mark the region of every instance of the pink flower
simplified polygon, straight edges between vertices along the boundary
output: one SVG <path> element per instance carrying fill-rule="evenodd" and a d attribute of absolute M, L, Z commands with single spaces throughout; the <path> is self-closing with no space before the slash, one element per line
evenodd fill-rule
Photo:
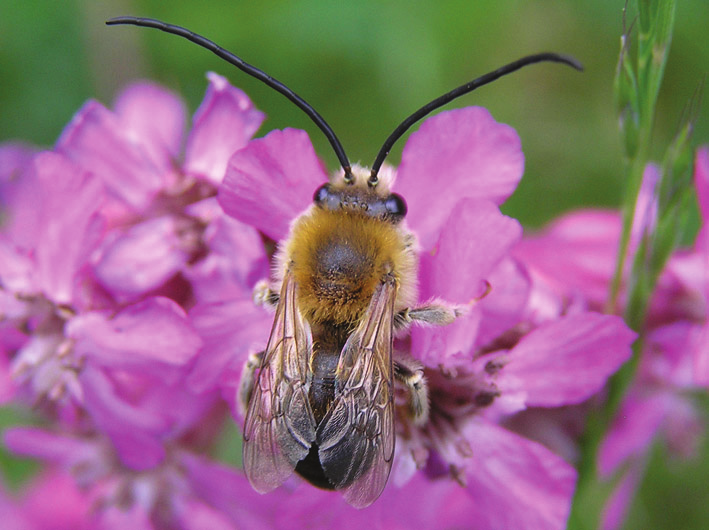
<path fill-rule="evenodd" d="M 118 307 L 95 282 L 92 272 L 92 256 L 102 241 L 106 220 L 101 209 L 104 203 L 104 188 L 97 179 L 57 153 L 43 152 L 34 158 L 28 169 L 28 176 L 36 185 L 33 200 L 12 203 L 11 213 L 18 208 L 34 214 L 35 223 L 0 235 L 0 248 L 5 258 L 0 265 L 2 311 L 8 324 L 20 333 L 3 335 L 2 344 L 8 358 L 11 383 L 26 402 L 41 405 L 71 424 L 82 423 L 84 413 L 93 414 L 115 432 L 138 436 L 135 424 L 126 409 L 136 406 L 136 398 L 129 404 L 125 370 L 127 366 L 145 377 L 149 375 L 166 385 L 175 385 L 178 372 L 184 369 L 202 343 L 189 327 L 185 313 L 173 300 L 153 297 L 129 306 Z M 100 379 L 100 387 L 114 396 L 110 405 L 92 393 L 95 377 Z M 165 426 L 148 428 L 144 419 L 139 426 L 150 431 L 149 440 L 165 436 L 169 428 Z M 5 396 L 8 400 L 15 394 L 9 391 Z"/>
<path fill-rule="evenodd" d="M 225 414 L 216 379 L 197 387 L 187 382 L 203 342 L 190 323 L 185 309 L 197 300 L 250 295 L 251 285 L 267 271 L 266 256 L 256 231 L 225 216 L 215 202 L 216 188 L 230 154 L 244 146 L 264 118 L 241 91 L 232 87 L 222 78 L 210 73 L 210 86 L 187 140 L 185 160 L 182 169 L 175 164 L 182 145 L 184 113 L 181 102 L 166 90 L 143 82 L 124 91 L 112 112 L 95 101 L 85 105 L 62 135 L 54 151 L 35 154 L 29 149 L 6 145 L 0 152 L 0 169 L 5 215 L 0 234 L 0 397 L 5 403 L 13 399 L 37 406 L 58 429 L 109 440 L 122 467 L 132 470 L 154 469 L 169 458 L 170 443 L 189 435 L 196 445 L 195 425 L 205 437 L 214 434 Z"/>
<path fill-rule="evenodd" d="M 608 480 L 620 471 L 621 478 L 605 510 L 603 528 L 611 529 L 620 527 L 640 479 L 650 444 L 661 435 L 675 453 L 686 458 L 692 455 L 703 427 L 700 415 L 686 393 L 702 384 L 702 364 L 706 357 L 707 301 L 709 297 L 706 287 L 707 255 L 700 234 L 693 250 L 679 250 L 670 259 L 660 278 L 650 304 L 645 342 L 638 371 L 614 421 L 601 444 L 599 455 L 599 475 Z M 601 308 L 606 300 L 614 268 L 621 226 L 620 216 L 617 212 L 588 210 L 569 214 L 555 221 L 539 235 L 525 239 L 514 251 L 516 256 L 527 263 L 535 282 L 535 289 L 544 293 L 545 308 L 539 313 L 553 313 L 552 307 L 585 306 Z M 654 190 L 658 177 L 658 169 L 649 165 L 636 205 L 629 253 L 631 257 L 643 231 L 653 231 L 656 215 L 656 194 Z M 695 180 L 703 216 L 709 215 L 705 202 L 707 183 L 708 149 L 700 149 L 696 155 Z M 562 446 L 569 442 L 557 439 L 551 443 Z"/>
<path fill-rule="evenodd" d="M 21 494 L 17 498 L 13 498 L 4 491 L 0 490 L 0 518 L 3 522 L 3 528 L 7 530 L 41 530 L 49 528 L 60 530 L 87 530 L 95 527 L 89 523 L 90 499 L 79 490 L 70 476 L 55 469 L 45 472 L 34 478 L 22 490 Z"/>
<path fill-rule="evenodd" d="M 59 471 L 55 486 L 61 486 L 64 497 L 72 503 L 62 507 L 64 511 L 74 513 L 73 525 L 66 528 L 108 529 L 207 528 L 229 529 L 244 528 L 270 528 L 278 499 L 262 497 L 254 492 L 241 474 L 196 454 L 185 445 L 175 441 L 169 445 L 170 454 L 160 464 L 144 470 L 132 470 L 120 465 L 111 448 L 101 436 L 87 436 L 52 433 L 38 429 L 16 428 L 5 432 L 5 442 L 13 451 L 43 460 Z M 33 523 L 48 515 L 46 508 L 30 515 Z M 81 491 L 62 473 L 72 474 Z M 48 528 L 40 524 L 26 528 Z M 48 496 L 56 499 L 55 493 Z"/>
<path fill-rule="evenodd" d="M 709 262 L 706 241 L 706 225 L 709 214 L 707 191 L 709 187 L 709 148 L 697 150 L 694 176 L 703 224 L 692 251 L 682 250 L 671 257 L 655 297 L 655 304 L 666 309 L 661 313 L 666 317 L 649 331 L 639 371 L 614 423 L 605 438 L 600 450 L 599 464 L 601 475 L 608 477 L 622 468 L 623 478 L 615 497 L 628 499 L 626 505 L 619 501 L 607 507 L 604 528 L 611 529 L 618 528 L 622 523 L 640 477 L 652 441 L 658 436 L 663 436 L 673 454 L 687 459 L 695 455 L 697 444 L 705 426 L 700 413 L 687 393 L 709 383 L 707 338 L 709 334 L 709 284 L 707 273 Z"/>
<path fill-rule="evenodd" d="M 531 308 L 540 315 L 550 314 L 577 303 L 599 311 L 603 309 L 608 295 L 610 282 L 613 277 L 621 230 L 621 217 L 619 211 L 588 209 L 569 213 L 551 222 L 541 233 L 525 237 L 512 252 L 519 260 L 528 264 L 541 305 Z M 642 188 L 636 201 L 627 266 L 632 262 L 632 257 L 643 233 L 651 230 L 655 223 L 657 205 L 655 187 L 659 178 L 659 169 L 653 165 L 648 165 L 644 172 Z"/>
<path fill-rule="evenodd" d="M 191 297 L 223 287 L 243 286 L 252 264 L 256 235 L 253 230 L 227 218 L 212 204 L 229 156 L 247 143 L 263 121 L 263 114 L 255 109 L 244 93 L 228 84 L 223 77 L 210 73 L 208 77 L 210 82 L 205 99 L 193 118 L 193 127 L 187 136 L 183 163 L 179 162 L 184 134 L 185 112 L 179 99 L 170 92 L 150 83 L 138 83 L 125 90 L 116 101 L 114 113 L 93 100 L 85 104 L 59 138 L 56 149 L 99 178 L 107 190 L 108 204 L 103 208 L 110 230 L 97 253 L 95 271 L 98 281 L 120 300 L 134 300 L 148 293 L 160 292 L 177 300 L 192 303 Z M 239 245 L 239 251 L 252 252 L 247 266 L 243 263 L 246 259 L 232 263 L 216 258 L 225 251 L 234 251 L 234 242 Z M 219 233 L 226 229 L 232 234 L 233 243 Z M 183 274 L 189 277 L 189 285 L 179 281 Z M 219 250 L 212 254 L 212 244 Z"/>
<path fill-rule="evenodd" d="M 702 226 L 695 243 L 695 249 L 697 256 L 693 261 L 694 267 L 690 267 L 696 274 L 692 274 L 689 281 L 693 278 L 700 283 L 692 290 L 697 294 L 697 298 L 703 303 L 704 315 L 703 321 L 694 332 L 696 341 L 693 350 L 693 370 L 696 375 L 696 382 L 705 387 L 709 387 L 709 146 L 698 150 L 695 161 L 695 181 L 702 220 Z"/>
<path fill-rule="evenodd" d="M 607 379 L 629 356 L 634 335 L 619 318 L 578 310 L 571 313 L 560 312 L 542 322 L 529 318 L 530 278 L 524 263 L 511 258 L 510 251 L 522 236 L 518 222 L 501 214 L 498 207 L 513 191 L 522 174 L 523 159 L 516 133 L 507 126 L 496 123 L 483 108 L 470 108 L 442 113 L 425 121 L 405 146 L 393 189 L 404 196 L 409 206 L 408 224 L 420 240 L 419 294 L 421 299 L 436 297 L 467 306 L 469 311 L 452 325 L 441 328 L 413 328 L 410 340 L 397 342 L 396 349 L 409 353 L 424 364 L 431 401 L 431 418 L 420 428 L 398 417 L 397 459 L 384 497 L 401 495 L 412 484 L 431 491 L 441 488 L 451 492 L 451 502 L 463 507 L 460 520 L 479 527 L 564 528 L 576 477 L 571 466 L 545 448 L 504 429 L 497 423 L 508 415 L 532 406 L 555 407 L 581 402 L 599 390 Z M 254 227 L 273 240 L 285 238 L 291 220 L 311 204 L 313 191 L 328 178 L 307 137 L 302 131 L 283 130 L 252 142 L 230 159 L 218 200 L 228 214 Z M 382 500 L 361 513 L 377 514 Z M 329 524 L 335 524 L 336 514 L 321 515 Z M 458 482 L 464 489 L 447 490 Z M 323 494 L 312 490 L 313 499 Z"/>

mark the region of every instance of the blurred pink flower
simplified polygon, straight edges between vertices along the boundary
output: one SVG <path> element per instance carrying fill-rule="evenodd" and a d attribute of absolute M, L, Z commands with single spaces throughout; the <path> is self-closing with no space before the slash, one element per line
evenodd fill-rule
<path fill-rule="evenodd" d="M 273 528 L 272 523 L 278 501 L 283 501 L 283 496 L 264 497 L 254 492 L 246 479 L 242 474 L 194 453 L 187 445 L 176 440 L 166 445 L 170 454 L 159 464 L 148 469 L 134 470 L 124 467 L 116 459 L 110 444 L 100 436 L 88 436 L 54 433 L 34 428 L 13 428 L 5 432 L 5 443 L 16 453 L 37 458 L 44 461 L 60 472 L 56 475 L 62 479 L 63 495 L 74 503 L 63 507 L 65 512 L 75 513 L 74 524 L 82 525 L 66 528 L 82 528 L 120 530 L 127 528 L 150 529 L 195 529 L 206 528 L 229 529 L 245 528 L 264 529 Z M 46 509 L 32 515 L 32 521 L 48 515 Z M 27 528 L 48 528 L 40 525 Z"/>
<path fill-rule="evenodd" d="M 42 472 L 23 487 L 19 495 L 12 495 L 0 489 L 0 518 L 4 530 L 43 530 L 47 529 L 60 530 L 88 530 L 96 527 L 90 523 L 90 500 L 77 487 L 72 477 L 55 469 Z"/>
<path fill-rule="evenodd" d="M 602 443 L 599 456 L 600 476 L 609 477 L 620 471 L 623 477 L 604 515 L 603 529 L 612 530 L 621 526 L 642 474 L 642 470 L 653 440 L 660 436 L 664 439 L 671 454 L 686 458 L 694 457 L 700 437 L 705 429 L 705 423 L 691 396 L 691 391 L 709 387 L 709 310 L 709 246 L 706 242 L 709 213 L 709 148 L 703 147 L 696 152 L 694 178 L 702 220 L 702 225 L 693 249 L 679 251 L 669 259 L 663 279 L 654 296 L 665 308 L 664 319 L 648 332 L 639 370 L 613 424 Z"/>
<path fill-rule="evenodd" d="M 703 321 L 693 332 L 694 340 L 693 349 L 693 371 L 697 383 L 709 389 L 709 145 L 698 150 L 695 161 L 695 184 L 697 191 L 702 221 L 702 226 L 695 242 L 695 252 L 697 256 L 692 260 L 692 264 L 689 268 L 690 276 L 682 275 L 688 282 L 696 286 L 693 290 L 700 303 L 699 315 L 703 305 Z"/>
<path fill-rule="evenodd" d="M 603 528 L 612 529 L 620 527 L 641 478 L 647 452 L 658 435 L 662 436 L 673 453 L 685 457 L 692 455 L 704 425 L 687 392 L 703 384 L 702 363 L 707 363 L 707 315 L 709 255 L 703 245 L 703 228 L 692 250 L 682 249 L 671 256 L 660 278 L 650 303 L 645 341 L 637 374 L 600 448 L 598 465 L 600 476 L 609 479 L 620 471 L 622 475 L 604 514 Z M 527 264 L 534 280 L 535 290 L 541 292 L 540 314 L 553 313 L 553 307 L 581 306 L 601 309 L 607 297 L 614 268 L 621 227 L 620 213 L 611 211 L 587 210 L 568 214 L 555 221 L 540 234 L 526 238 L 512 252 Z M 657 205 L 655 188 L 659 175 L 656 166 L 648 166 L 636 205 L 629 253 L 631 257 L 643 231 L 653 231 Z M 703 219 L 709 218 L 706 191 L 709 187 L 709 151 L 705 147 L 696 153 L 695 180 Z M 568 441 L 558 437 L 552 442 L 558 447 L 568 446 Z"/>
<path fill-rule="evenodd" d="M 184 131 L 185 112 L 179 99 L 165 89 L 149 83 L 138 83 L 128 88 L 119 96 L 113 112 L 94 101 L 88 102 L 77 114 L 58 140 L 56 149 L 98 178 L 106 189 L 107 203 L 102 210 L 107 219 L 109 231 L 97 252 L 94 272 L 98 281 L 120 301 L 137 299 L 145 294 L 159 292 L 184 303 L 193 303 L 192 297 L 223 288 L 233 291 L 243 285 L 254 267 L 265 270 L 266 262 L 255 231 L 228 218 L 213 203 L 217 185 L 221 182 L 229 155 L 246 145 L 265 118 L 242 91 L 232 86 L 222 77 L 210 72 L 208 89 L 202 104 L 195 114 L 184 148 L 184 160 L 180 162 Z M 239 246 L 239 253 L 250 252 L 248 259 L 230 261 L 217 258 L 227 251 L 231 252 L 235 243 Z M 189 277 L 189 283 L 177 281 L 182 273 Z M 211 253 L 214 245 L 220 250 Z"/>
<path fill-rule="evenodd" d="M 167 527 L 154 512 L 137 509 L 137 497 L 122 497 L 104 483 L 106 475 L 159 477 L 178 451 L 205 452 L 228 417 L 220 392 L 219 377 L 188 384 L 193 368 L 212 369 L 209 363 L 196 362 L 204 342 L 188 318 L 187 309 L 197 302 L 250 296 L 253 283 L 268 270 L 267 256 L 257 231 L 224 215 L 214 198 L 229 155 L 246 144 L 264 119 L 245 95 L 219 76 L 211 74 L 209 88 L 187 140 L 182 168 L 177 163 L 182 143 L 184 114 L 180 100 L 165 90 L 149 83 L 139 83 L 122 92 L 112 112 L 96 102 L 88 102 L 64 131 L 54 150 L 37 153 L 23 146 L 7 145 L 0 148 L 0 198 L 3 216 L 0 227 L 0 400 L 33 406 L 50 425 L 47 431 L 8 431 L 8 444 L 18 452 L 61 465 L 91 491 L 92 513 L 101 520 L 91 528 Z M 189 520 L 223 522 L 224 516 L 188 497 L 173 516 L 185 519 L 176 526 L 187 528 Z M 142 492 L 139 479 L 130 494 Z"/>

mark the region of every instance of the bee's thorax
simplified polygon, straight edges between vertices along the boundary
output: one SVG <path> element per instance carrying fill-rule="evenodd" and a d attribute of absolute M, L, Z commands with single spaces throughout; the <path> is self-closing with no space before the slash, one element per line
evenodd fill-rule
<path fill-rule="evenodd" d="M 287 250 L 288 257 L 298 289 L 298 304 L 302 313 L 311 323 L 326 322 L 338 325 L 357 323 L 367 307 L 375 289 L 385 274 L 390 273 L 397 275 L 400 268 L 409 269 L 408 263 L 412 259 L 408 255 L 402 231 L 396 225 L 353 212 L 342 210 L 331 212 L 316 207 L 297 221 L 293 227 Z"/>

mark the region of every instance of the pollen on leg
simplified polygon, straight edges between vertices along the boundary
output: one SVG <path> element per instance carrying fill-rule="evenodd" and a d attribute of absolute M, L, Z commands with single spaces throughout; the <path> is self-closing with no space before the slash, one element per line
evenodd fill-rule
<path fill-rule="evenodd" d="M 274 308 L 278 303 L 279 294 L 271 288 L 269 282 L 266 280 L 261 280 L 254 286 L 252 298 L 255 304 L 261 307 L 261 305 Z"/>

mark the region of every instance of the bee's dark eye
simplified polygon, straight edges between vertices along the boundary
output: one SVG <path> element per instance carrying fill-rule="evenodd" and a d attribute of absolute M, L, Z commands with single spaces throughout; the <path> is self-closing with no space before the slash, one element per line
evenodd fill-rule
<path fill-rule="evenodd" d="M 401 219 L 406 215 L 407 211 L 407 207 L 403 197 L 395 193 L 391 193 L 387 198 L 385 202 L 385 207 L 388 214 L 393 217 Z"/>
<path fill-rule="evenodd" d="M 313 197 L 314 203 L 324 209 L 333 211 L 340 207 L 341 199 L 341 194 L 332 190 L 329 183 L 326 183 L 319 187 L 316 191 Z"/>
<path fill-rule="evenodd" d="M 320 186 L 316 191 L 313 196 L 313 200 L 316 204 L 320 204 L 327 200 L 327 199 L 330 194 L 329 184 L 327 183 Z"/>

